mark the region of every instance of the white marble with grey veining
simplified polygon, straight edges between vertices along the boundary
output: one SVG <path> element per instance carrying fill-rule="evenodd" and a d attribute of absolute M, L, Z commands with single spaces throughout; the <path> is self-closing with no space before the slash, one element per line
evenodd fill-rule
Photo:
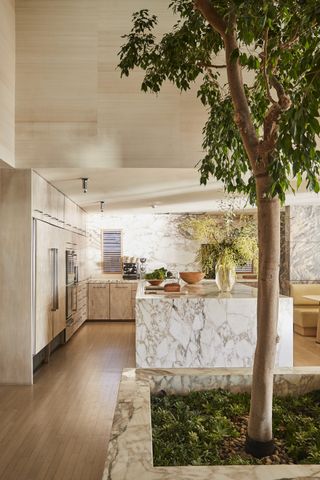
<path fill-rule="evenodd" d="M 320 465 L 244 465 L 222 466 L 196 466 L 154 467 L 152 455 L 152 434 L 150 400 L 150 388 L 155 390 L 155 385 L 173 393 L 179 393 L 179 389 L 174 392 L 174 385 L 181 385 L 181 378 L 188 376 L 187 370 L 142 370 L 128 369 L 123 372 L 118 395 L 118 399 L 109 444 L 106 462 L 102 480 L 244 480 L 265 480 L 296 479 L 305 477 L 320 478 Z M 242 376 L 243 369 L 195 369 L 189 371 L 189 379 L 185 382 L 191 385 L 204 385 L 208 388 L 228 387 L 236 391 L 247 391 L 251 383 L 251 376 L 247 370 Z M 311 368 L 302 369 L 293 368 L 276 371 L 275 380 L 275 391 L 280 394 L 292 393 L 299 394 L 320 387 L 320 368 Z M 175 377 L 180 378 L 177 382 L 171 380 Z"/>
<path fill-rule="evenodd" d="M 252 366 L 256 340 L 256 324 L 257 290 L 251 287 L 236 284 L 232 292 L 228 294 L 220 294 L 213 281 L 206 281 L 198 285 L 184 287 L 188 295 L 145 294 L 143 281 L 139 283 L 136 300 L 136 365 L 140 368 L 248 367 Z M 293 362 L 292 299 L 288 297 L 279 297 L 279 315 L 278 328 L 279 342 L 277 347 L 276 366 L 291 367 Z"/>
<path fill-rule="evenodd" d="M 284 292 L 289 292 L 289 282 L 308 283 L 320 283 L 320 257 L 318 253 L 320 245 L 320 205 L 292 205 L 287 207 L 282 215 L 282 223 L 281 236 L 282 240 L 281 245 L 281 262 L 280 275 L 282 290 Z"/>
<path fill-rule="evenodd" d="M 180 222 L 185 218 L 185 214 L 169 214 L 107 215 L 102 216 L 90 214 L 88 220 L 88 227 L 90 239 L 88 251 L 88 260 L 92 276 L 96 277 L 101 276 L 102 269 L 101 244 L 101 229 L 118 229 L 122 231 L 122 251 L 124 256 L 145 257 L 147 260 L 147 269 L 149 272 L 156 268 L 164 266 L 169 270 L 174 272 L 199 270 L 199 266 L 195 260 L 196 254 L 201 244 L 197 241 L 183 237 L 178 228 Z"/>

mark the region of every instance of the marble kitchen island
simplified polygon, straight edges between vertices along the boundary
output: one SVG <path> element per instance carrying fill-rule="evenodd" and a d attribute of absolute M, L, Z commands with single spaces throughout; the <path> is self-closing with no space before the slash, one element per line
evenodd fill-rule
<path fill-rule="evenodd" d="M 248 367 L 252 367 L 256 340 L 256 323 L 257 289 L 236 283 L 231 293 L 220 293 L 214 281 L 204 281 L 195 285 L 184 285 L 181 294 L 165 294 L 162 290 L 155 293 L 145 293 L 145 282 L 139 282 L 136 300 L 136 368 L 172 368 Z M 278 330 L 279 342 L 277 346 L 276 367 L 291 367 L 293 363 L 293 311 L 292 298 L 281 296 L 279 300 L 279 311 Z"/>

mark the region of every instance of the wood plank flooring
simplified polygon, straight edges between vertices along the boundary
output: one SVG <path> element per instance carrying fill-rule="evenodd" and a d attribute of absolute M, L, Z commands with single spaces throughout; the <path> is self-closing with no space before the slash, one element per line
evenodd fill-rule
<path fill-rule="evenodd" d="M 135 332 L 133 323 L 117 323 L 91 322 L 85 324 L 66 346 L 61 348 L 53 354 L 49 364 L 42 367 L 35 375 L 35 384 L 31 387 L 0 386 L 0 480 L 101 480 L 106 454 L 107 445 L 116 399 L 121 370 L 126 367 L 134 367 L 134 340 Z M 295 350 L 294 359 L 295 365 L 320 365 L 320 345 L 315 343 L 315 338 L 303 337 L 295 334 L 294 343 Z"/>
<path fill-rule="evenodd" d="M 320 366 L 320 344 L 315 342 L 316 337 L 305 337 L 294 333 L 294 366 Z"/>
<path fill-rule="evenodd" d="M 135 367 L 134 355 L 134 323 L 105 323 L 91 322 L 85 324 L 66 346 L 61 348 L 53 354 L 49 364 L 44 366 L 36 373 L 34 385 L 24 387 L 4 386 L 0 387 L 0 480 L 101 480 L 106 454 L 107 444 L 115 405 L 121 370 L 126 367 Z"/>

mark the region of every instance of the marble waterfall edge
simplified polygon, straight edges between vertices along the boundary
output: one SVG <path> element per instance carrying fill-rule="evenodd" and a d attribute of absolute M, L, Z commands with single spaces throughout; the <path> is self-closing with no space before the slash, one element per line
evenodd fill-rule
<path fill-rule="evenodd" d="M 250 391 L 251 379 L 251 370 L 242 368 L 236 369 L 216 369 L 128 369 L 123 371 L 110 439 L 104 473 L 103 480 L 208 480 L 216 479 L 231 480 L 274 480 L 310 477 L 320 478 L 320 465 L 254 465 L 210 466 L 154 467 L 152 455 L 152 440 L 150 398 L 150 392 L 156 392 L 163 389 L 171 393 L 185 393 L 189 391 L 222 387 L 234 391 Z M 320 367 L 297 367 L 295 368 L 277 369 L 274 381 L 275 393 L 282 395 L 289 394 L 302 394 L 312 390 L 320 388 Z"/>
<path fill-rule="evenodd" d="M 143 283 L 139 284 L 136 300 L 136 367 L 145 368 L 248 367 L 252 367 L 256 341 L 256 327 L 257 289 L 242 285 L 236 284 L 231 294 L 221 294 L 212 280 L 193 286 L 187 286 L 183 287 L 185 295 L 172 297 L 163 295 L 150 295 L 145 293 Z M 279 313 L 278 330 L 279 342 L 277 346 L 276 365 L 280 367 L 293 367 L 293 307 L 291 298 L 281 296 L 279 300 Z"/>

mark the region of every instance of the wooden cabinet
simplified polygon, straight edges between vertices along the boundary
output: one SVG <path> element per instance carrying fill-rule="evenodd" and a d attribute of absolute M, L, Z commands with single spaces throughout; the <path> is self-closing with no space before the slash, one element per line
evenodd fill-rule
<path fill-rule="evenodd" d="M 132 319 L 132 312 L 131 289 L 131 285 L 126 283 L 116 283 L 110 285 L 110 319 L 115 320 L 128 320 Z"/>
<path fill-rule="evenodd" d="M 36 242 L 35 285 L 35 290 L 34 294 L 35 302 L 35 322 L 34 353 L 36 354 L 47 345 L 66 327 L 65 304 L 65 256 L 64 233 L 63 229 L 58 228 L 41 221 L 37 221 L 35 226 Z"/>
<path fill-rule="evenodd" d="M 101 282 L 102 283 L 89 284 L 88 297 L 89 310 L 88 315 L 88 320 L 121 320 L 126 321 L 135 319 L 135 301 L 137 286 L 136 282 L 132 284 L 119 282 L 110 284 Z"/>
<path fill-rule="evenodd" d="M 44 221 L 53 225 L 65 228 L 71 231 L 82 235 L 86 235 L 86 212 L 71 200 L 35 172 L 32 172 L 32 205 L 33 217 Z"/>
<path fill-rule="evenodd" d="M 110 297 L 109 284 L 103 283 L 99 283 L 95 284 L 89 284 L 89 291 L 88 320 L 107 320 L 111 317 L 109 316 L 110 302 Z"/>
<path fill-rule="evenodd" d="M 67 197 L 65 197 L 65 222 L 66 228 L 74 232 L 82 235 L 86 235 L 86 214 L 84 210 L 83 210 L 76 204 Z"/>
<path fill-rule="evenodd" d="M 39 219 L 56 226 L 63 227 L 64 225 L 64 199 L 65 199 L 64 195 L 39 175 L 35 172 L 32 172 L 32 205 L 33 217 Z"/>
<path fill-rule="evenodd" d="M 65 225 L 67 229 L 73 230 L 76 222 L 76 219 L 77 205 L 73 202 L 67 197 L 65 197 Z"/>
<path fill-rule="evenodd" d="M 32 172 L 32 204 L 33 216 L 44 221 L 44 217 L 48 210 L 47 199 L 48 194 L 47 190 L 48 184 L 43 178 L 34 172 Z"/>
<path fill-rule="evenodd" d="M 76 313 L 73 320 L 74 320 L 73 329 L 72 333 L 75 333 L 80 327 L 87 319 L 88 315 L 88 302 L 87 283 L 83 282 L 76 285 L 76 300 L 77 308 Z"/>
<path fill-rule="evenodd" d="M 66 289 L 65 285 L 66 279 L 66 272 L 65 249 L 65 233 L 63 229 L 59 228 L 54 228 L 54 239 L 57 250 L 58 264 L 58 270 L 57 274 L 58 278 L 58 309 L 51 313 L 53 313 L 52 319 L 53 337 L 54 338 L 61 332 L 66 328 Z"/>

